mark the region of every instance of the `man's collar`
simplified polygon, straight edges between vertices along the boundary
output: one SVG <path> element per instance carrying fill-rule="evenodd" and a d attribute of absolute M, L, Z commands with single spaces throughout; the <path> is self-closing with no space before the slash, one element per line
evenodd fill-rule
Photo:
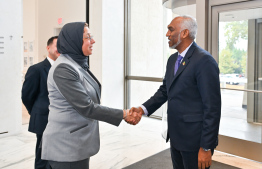
<path fill-rule="evenodd" d="M 48 56 L 47 55 L 47 60 L 50 62 L 51 66 L 53 65 L 54 61 L 55 60 L 53 60 Z"/>
<path fill-rule="evenodd" d="M 184 58 L 187 52 L 191 46 L 192 46 L 193 42 L 180 54 L 178 51 L 178 55 L 180 55 Z"/>

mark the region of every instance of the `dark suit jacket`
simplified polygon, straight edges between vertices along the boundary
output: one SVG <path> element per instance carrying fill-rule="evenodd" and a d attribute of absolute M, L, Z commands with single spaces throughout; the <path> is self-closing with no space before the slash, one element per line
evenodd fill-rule
<path fill-rule="evenodd" d="M 218 134 L 221 111 L 221 97 L 220 93 L 219 70 L 217 63 L 209 53 L 198 46 L 193 42 L 182 62 L 175 76 L 174 75 L 174 68 L 178 53 L 171 55 L 167 62 L 166 72 L 163 83 L 155 94 L 147 101 L 143 104 L 146 108 L 148 110 L 149 116 L 159 108 L 164 103 L 168 100 L 168 108 L 167 112 L 168 116 L 168 137 L 174 147 L 181 151 L 198 151 L 200 147 L 211 149 L 216 147 L 218 143 Z"/>
<path fill-rule="evenodd" d="M 25 79 L 22 90 L 22 100 L 30 115 L 29 129 L 28 130 L 33 133 L 42 134 L 47 124 L 48 120 L 49 108 L 48 110 L 49 102 L 47 86 L 47 78 L 49 70 L 51 66 L 50 62 L 46 59 L 45 60 L 37 64 L 30 66 L 26 74 Z"/>

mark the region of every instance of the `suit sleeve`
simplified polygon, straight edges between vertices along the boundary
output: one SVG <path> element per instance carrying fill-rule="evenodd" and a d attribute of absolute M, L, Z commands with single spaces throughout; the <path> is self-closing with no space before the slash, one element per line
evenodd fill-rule
<path fill-rule="evenodd" d="M 221 115 L 221 98 L 220 89 L 219 74 L 219 70 L 218 66 L 216 62 L 212 57 L 213 56 L 205 56 L 199 61 L 198 68 L 196 71 L 197 84 L 201 97 L 203 104 L 203 111 L 204 111 L 202 132 L 200 146 L 208 149 L 215 148 L 217 144 L 217 140 L 219 128 L 220 119 Z"/>
<path fill-rule="evenodd" d="M 34 66 L 30 66 L 26 74 L 24 84 L 23 82 L 22 93 L 22 101 L 25 106 L 30 114 L 31 114 L 32 108 L 34 104 L 36 98 L 38 94 L 39 89 L 40 77 L 39 72 Z"/>
<path fill-rule="evenodd" d="M 142 105 L 147 109 L 148 113 L 147 117 L 148 116 L 150 116 L 152 114 L 166 102 L 168 98 L 167 94 L 166 81 L 166 73 L 162 84 L 154 95 L 148 100 L 144 103 Z"/>
<path fill-rule="evenodd" d="M 119 125 L 123 118 L 123 111 L 119 109 L 115 109 L 103 106 L 100 105 L 93 102 L 91 98 L 86 91 L 80 80 L 78 72 L 75 71 L 73 67 L 67 64 L 61 64 L 56 67 L 56 68 L 53 75 L 53 78 L 58 88 L 61 93 L 70 104 L 75 108 L 78 113 L 84 117 L 93 119 L 106 122 L 117 126 Z"/>

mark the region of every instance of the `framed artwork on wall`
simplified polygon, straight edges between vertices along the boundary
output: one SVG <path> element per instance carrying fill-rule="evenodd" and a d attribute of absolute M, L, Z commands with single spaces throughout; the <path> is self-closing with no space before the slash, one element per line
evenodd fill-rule
<path fill-rule="evenodd" d="M 32 40 L 30 43 L 29 41 L 29 52 L 33 52 L 33 47 L 34 49 L 33 42 Z"/>
<path fill-rule="evenodd" d="M 27 67 L 28 65 L 28 63 L 27 56 L 24 56 L 24 67 Z"/>
<path fill-rule="evenodd" d="M 28 43 L 26 42 L 24 42 L 24 52 L 27 52 L 28 50 Z"/>
<path fill-rule="evenodd" d="M 33 58 L 35 57 L 31 56 L 29 58 L 29 66 L 33 65 Z"/>

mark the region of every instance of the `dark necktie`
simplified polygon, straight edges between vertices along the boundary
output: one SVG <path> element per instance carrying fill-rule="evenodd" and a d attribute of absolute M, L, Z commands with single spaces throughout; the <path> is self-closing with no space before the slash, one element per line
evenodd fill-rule
<path fill-rule="evenodd" d="M 180 65 L 180 63 L 183 58 L 181 55 L 178 55 L 175 65 L 174 74 L 175 75 Z"/>

